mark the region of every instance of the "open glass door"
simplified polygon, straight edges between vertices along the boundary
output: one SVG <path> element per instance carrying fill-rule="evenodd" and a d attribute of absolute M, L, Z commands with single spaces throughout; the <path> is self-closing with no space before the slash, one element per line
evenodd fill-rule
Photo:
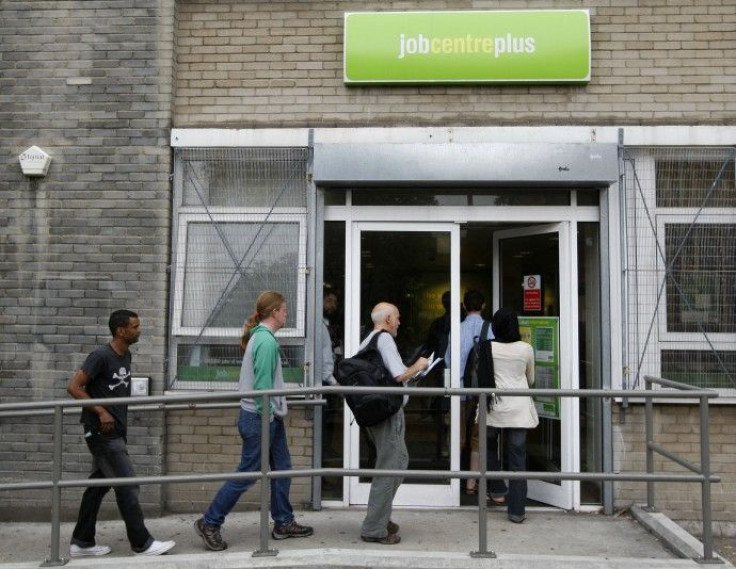
<path fill-rule="evenodd" d="M 346 233 L 346 249 L 349 253 L 346 274 L 346 355 L 355 354 L 361 341 L 373 328 L 369 313 L 378 302 L 386 301 L 396 305 L 400 311 L 401 323 L 396 340 L 402 358 L 407 363 L 421 346 L 438 351 L 445 348 L 435 348 L 436 336 L 429 333 L 444 321 L 452 327 L 453 355 L 459 350 L 459 327 L 459 303 L 448 303 L 451 312 L 446 313 L 442 304 L 442 295 L 449 290 L 449 298 L 459 298 L 459 227 L 453 224 L 417 223 L 353 223 Z M 454 506 L 459 504 L 459 483 L 457 479 L 448 480 L 411 478 L 411 470 L 457 470 L 459 465 L 459 426 L 456 418 L 459 412 L 459 399 L 411 397 L 404 410 L 406 417 L 406 441 L 410 457 L 409 471 L 394 501 L 394 505 L 427 505 L 429 495 L 434 506 Z M 372 468 L 375 463 L 375 453 L 367 437 L 353 420 L 349 409 L 345 406 L 346 441 L 350 441 L 346 461 L 349 468 Z M 371 478 L 345 478 L 350 504 L 367 504 Z M 460 380 L 438 367 L 419 384 L 424 387 L 457 386 Z"/>
<path fill-rule="evenodd" d="M 570 243 L 570 223 L 562 223 L 494 232 L 494 311 L 502 306 L 514 308 L 519 313 L 522 338 L 535 347 L 536 370 L 535 387 L 573 389 L 578 387 L 577 346 L 577 310 L 576 247 Z M 527 442 L 528 470 L 556 472 L 579 470 L 579 437 L 575 422 L 578 415 L 579 401 L 575 398 L 536 398 L 535 402 L 540 418 L 538 428 L 529 431 Z M 577 506 L 577 483 L 570 481 L 535 481 L 529 480 L 528 499 L 567 509 Z"/>

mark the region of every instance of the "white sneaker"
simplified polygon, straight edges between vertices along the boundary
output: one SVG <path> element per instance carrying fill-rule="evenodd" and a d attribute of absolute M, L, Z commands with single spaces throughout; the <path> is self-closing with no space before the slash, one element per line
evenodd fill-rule
<path fill-rule="evenodd" d="M 109 554 L 111 552 L 111 548 L 109 546 L 101 545 L 96 545 L 88 547 L 82 547 L 75 544 L 70 544 L 70 557 L 97 556 L 101 556 Z"/>
<path fill-rule="evenodd" d="M 166 541 L 162 542 L 160 541 L 154 540 L 151 544 L 146 550 L 141 552 L 137 552 L 136 555 L 152 556 L 165 554 L 175 546 L 175 541 Z"/>

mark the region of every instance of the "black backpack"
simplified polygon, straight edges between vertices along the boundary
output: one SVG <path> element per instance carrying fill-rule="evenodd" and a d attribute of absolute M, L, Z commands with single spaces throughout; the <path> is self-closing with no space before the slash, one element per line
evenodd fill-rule
<path fill-rule="evenodd" d="M 479 336 L 474 337 L 473 341 L 473 345 L 468 355 L 463 375 L 463 386 L 469 388 L 496 388 L 492 352 L 492 341 L 487 339 L 490 322 L 484 320 Z"/>
<path fill-rule="evenodd" d="M 385 366 L 377 345 L 378 337 L 385 331 L 380 331 L 375 334 L 364 348 L 352 357 L 344 359 L 337 364 L 334 373 L 335 378 L 341 386 L 350 387 L 354 386 L 365 387 L 398 387 L 397 383 Z M 346 394 L 345 399 L 359 426 L 368 427 L 378 424 L 393 415 L 403 406 L 403 395 L 394 395 L 386 393 L 372 393 L 356 395 Z"/>

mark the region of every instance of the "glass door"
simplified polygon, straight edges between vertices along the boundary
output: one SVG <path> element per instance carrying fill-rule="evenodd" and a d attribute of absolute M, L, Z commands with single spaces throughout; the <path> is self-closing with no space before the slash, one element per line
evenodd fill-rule
<path fill-rule="evenodd" d="M 494 232 L 494 311 L 502 306 L 514 308 L 519 314 L 522 339 L 532 344 L 535 350 L 535 387 L 573 389 L 578 387 L 578 361 L 576 315 L 577 308 L 576 249 L 570 242 L 570 222 Z M 527 440 L 528 470 L 556 472 L 579 470 L 579 435 L 576 426 L 579 404 L 576 398 L 534 398 L 540 420 L 537 428 L 529 431 Z M 568 509 L 576 507 L 577 483 L 570 481 L 530 481 L 528 499 Z"/>
<path fill-rule="evenodd" d="M 346 355 L 354 354 L 363 338 L 374 328 L 369 313 L 378 302 L 390 302 L 400 310 L 401 323 L 396 340 L 401 355 L 406 364 L 414 360 L 419 352 L 426 357 L 433 350 L 436 356 L 442 356 L 449 337 L 459 338 L 459 304 L 448 299 L 459 298 L 459 229 L 457 225 L 445 223 L 365 223 L 350 224 L 346 232 L 347 267 L 345 288 L 346 292 Z M 440 397 L 416 397 L 411 397 L 404 410 L 406 418 L 406 441 L 410 459 L 408 472 L 393 504 L 402 506 L 427 505 L 429 495 L 433 506 L 454 506 L 459 504 L 459 480 L 411 478 L 411 470 L 457 470 L 459 466 L 459 428 L 458 424 L 459 400 Z M 353 420 L 349 408 L 345 406 L 345 432 L 348 443 L 347 466 L 351 468 L 372 468 L 375 463 L 375 453 L 366 435 Z M 371 478 L 345 478 L 346 490 L 351 504 L 367 504 Z M 459 377 L 451 377 L 440 365 L 418 385 L 426 387 L 459 386 Z M 459 349 L 459 342 L 452 339 L 453 355 Z"/>

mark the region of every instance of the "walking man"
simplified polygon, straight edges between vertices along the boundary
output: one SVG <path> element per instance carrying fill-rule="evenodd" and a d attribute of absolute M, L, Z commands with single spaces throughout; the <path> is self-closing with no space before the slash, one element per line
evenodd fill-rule
<path fill-rule="evenodd" d="M 139 317 L 130 310 L 116 310 L 109 317 L 109 328 L 112 335 L 111 342 L 98 348 L 90 354 L 68 384 L 67 392 L 77 400 L 130 397 L 131 357 L 129 347 L 138 341 L 141 333 Z M 82 409 L 81 420 L 85 440 L 93 458 L 95 467 L 89 479 L 134 477 L 135 473 L 127 449 L 127 404 L 86 406 Z M 126 527 L 127 534 L 132 550 L 138 555 L 162 555 L 176 546 L 174 541 L 156 541 L 150 534 L 145 525 L 143 514 L 139 501 L 139 485 L 126 485 L 114 487 L 117 504 Z M 97 517 L 102 500 L 109 490 L 109 486 L 87 487 L 83 495 L 77 522 L 73 531 L 69 554 L 74 557 L 107 555 L 111 550 L 110 546 L 96 544 L 95 538 Z"/>
<path fill-rule="evenodd" d="M 375 328 L 362 342 L 359 349 L 363 349 L 371 340 L 374 335 L 384 331 L 389 334 L 380 334 L 376 345 L 385 367 L 398 383 L 406 382 L 428 366 L 428 359 L 421 357 L 408 368 L 404 365 L 397 348 L 395 340 L 400 323 L 400 316 L 398 308 L 392 304 L 383 302 L 376 305 L 370 315 Z M 399 525 L 390 520 L 393 500 L 404 478 L 386 477 L 373 477 L 371 485 L 366 516 L 362 525 L 361 536 L 362 541 L 391 545 L 400 543 Z M 376 448 L 376 469 L 407 470 L 409 459 L 408 452 L 405 442 L 405 423 L 403 408 L 380 423 L 366 428 L 368 436 Z M 404 397 L 404 406 L 409 398 Z"/>

